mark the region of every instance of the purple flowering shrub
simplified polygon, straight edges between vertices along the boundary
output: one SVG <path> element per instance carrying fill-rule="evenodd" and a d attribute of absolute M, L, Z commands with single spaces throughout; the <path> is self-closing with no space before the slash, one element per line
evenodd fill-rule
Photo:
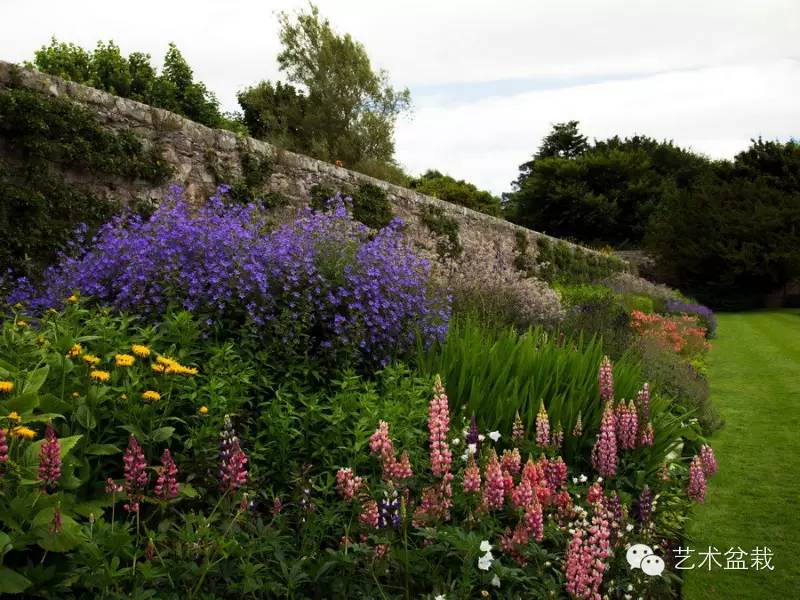
<path fill-rule="evenodd" d="M 254 204 L 236 205 L 225 202 L 226 187 L 222 185 L 206 204 L 196 209 L 183 200 L 180 188 L 174 186 L 169 197 L 147 220 L 137 216 L 120 216 L 102 227 L 86 249 L 75 257 L 63 256 L 59 264 L 46 273 L 43 285 L 35 288 L 23 280 L 8 300 L 12 303 L 20 301 L 39 311 L 63 304 L 63 299 L 76 292 L 117 309 L 155 317 L 171 308 L 182 308 L 205 318 L 208 325 L 219 323 L 251 326 L 285 348 L 293 347 L 338 360 L 385 364 L 414 347 L 419 336 L 425 346 L 444 336 L 449 316 L 448 301 L 429 284 L 429 261 L 417 256 L 404 241 L 401 221 L 395 220 L 375 234 L 352 219 L 345 200 L 336 195 L 325 212 L 305 210 L 292 222 L 270 230 L 267 214 Z"/>
<path fill-rule="evenodd" d="M 672 300 L 666 303 L 666 312 L 673 314 L 685 314 L 698 317 L 706 329 L 708 338 L 713 338 L 715 334 L 717 325 L 716 317 L 713 312 L 709 307 L 699 304 L 691 303 L 687 303 L 675 300 Z"/>

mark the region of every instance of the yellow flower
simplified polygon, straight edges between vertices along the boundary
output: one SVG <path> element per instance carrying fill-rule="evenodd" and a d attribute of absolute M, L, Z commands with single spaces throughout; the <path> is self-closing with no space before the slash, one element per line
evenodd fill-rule
<path fill-rule="evenodd" d="M 67 358 L 71 358 L 77 356 L 81 354 L 83 350 L 81 345 L 77 343 L 72 345 L 66 356 Z"/>
<path fill-rule="evenodd" d="M 11 421 L 16 421 L 18 424 L 21 420 L 21 416 L 15 411 L 13 411 L 7 415 L 6 418 Z"/>
<path fill-rule="evenodd" d="M 82 356 L 82 358 L 86 363 L 92 366 L 94 366 L 100 363 L 101 362 L 100 358 L 94 355 L 90 354 L 86 354 Z"/>
<path fill-rule="evenodd" d="M 128 400 L 128 398 L 127 394 L 122 394 L 120 397 L 121 400 L 126 401 Z"/>
<path fill-rule="evenodd" d="M 164 373 L 165 369 L 166 368 L 162 365 L 158 364 L 152 364 L 151 367 L 152 370 L 157 373 Z"/>
<path fill-rule="evenodd" d="M 209 410 L 207 406 L 201 406 L 199 409 L 199 413 L 202 415 L 204 415 L 208 414 Z"/>
<path fill-rule="evenodd" d="M 14 383 L 11 381 L 4 380 L 0 380 L 0 392 L 7 393 L 11 393 L 14 389 Z"/>
<path fill-rule="evenodd" d="M 161 396 L 158 392 L 151 390 L 146 390 L 142 395 L 143 400 L 148 401 L 153 401 L 153 402 L 161 400 Z"/>
<path fill-rule="evenodd" d="M 80 393 L 76 391 L 75 391 L 70 395 L 74 398 L 78 398 L 80 397 Z"/>
<path fill-rule="evenodd" d="M 79 300 L 78 299 L 77 295 L 73 294 L 67 298 L 67 300 L 68 302 L 75 303 Z"/>
<path fill-rule="evenodd" d="M 25 321 L 17 321 L 16 325 L 20 328 L 25 328 L 29 327 L 29 324 Z"/>
<path fill-rule="evenodd" d="M 36 432 L 33 430 L 25 426 L 18 426 L 13 428 L 12 433 L 15 437 L 24 438 L 30 440 L 36 437 Z"/>
<path fill-rule="evenodd" d="M 129 367 L 133 365 L 135 361 L 134 356 L 127 354 L 115 354 L 115 362 L 116 366 L 121 367 Z"/>
<path fill-rule="evenodd" d="M 110 374 L 108 371 L 98 370 L 92 370 L 90 373 L 90 377 L 94 380 L 100 382 L 108 382 L 110 379 Z"/>
<path fill-rule="evenodd" d="M 196 368 L 183 366 L 178 362 L 173 359 L 167 357 L 159 356 L 156 360 L 157 363 L 163 367 L 163 372 L 167 374 L 174 374 L 191 376 L 195 375 L 199 372 Z M 162 372 L 161 370 L 157 370 L 154 368 L 157 372 Z"/>
<path fill-rule="evenodd" d="M 147 346 L 138 344 L 133 344 L 131 347 L 132 352 L 137 356 L 141 358 L 145 358 L 149 356 L 151 352 Z"/>

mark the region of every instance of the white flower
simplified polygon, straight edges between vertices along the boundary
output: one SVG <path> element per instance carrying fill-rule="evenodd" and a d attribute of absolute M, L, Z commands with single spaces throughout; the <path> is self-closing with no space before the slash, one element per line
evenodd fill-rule
<path fill-rule="evenodd" d="M 629 594 L 625 594 L 624 597 L 625 600 L 631 600 L 632 596 Z"/>
<path fill-rule="evenodd" d="M 478 438 L 479 442 L 483 442 L 485 440 L 485 436 L 483 434 L 479 434 Z"/>
<path fill-rule="evenodd" d="M 597 482 L 598 482 L 602 483 L 603 479 L 602 475 L 597 477 Z"/>
<path fill-rule="evenodd" d="M 497 588 L 501 588 L 501 582 L 497 574 L 496 573 L 491 581 L 491 585 Z"/>
<path fill-rule="evenodd" d="M 478 559 L 478 568 L 481 570 L 488 571 L 493 561 L 493 556 L 491 552 L 487 552 Z"/>
<path fill-rule="evenodd" d="M 501 435 L 498 431 L 493 431 L 488 434 L 489 437 L 495 442 L 496 442 L 500 439 Z"/>
<path fill-rule="evenodd" d="M 436 596 L 435 596 L 434 600 L 446 600 L 446 598 L 444 594 L 440 594 Z"/>
<path fill-rule="evenodd" d="M 572 480 L 574 484 L 577 484 L 578 483 L 578 479 L 577 477 L 573 477 Z"/>
<path fill-rule="evenodd" d="M 627 589 L 627 591 L 633 591 L 633 586 L 632 584 L 628 584 Z"/>
<path fill-rule="evenodd" d="M 477 445 L 472 443 L 467 445 L 467 454 L 472 454 L 472 455 L 476 454 L 477 450 Z"/>
<path fill-rule="evenodd" d="M 632 523 L 631 525 L 630 523 L 626 525 L 626 531 L 630 532 L 631 531 L 635 528 L 634 527 Z"/>
<path fill-rule="evenodd" d="M 492 546 L 488 540 L 483 540 L 481 543 L 479 548 L 481 552 L 490 552 L 492 548 Z"/>
<path fill-rule="evenodd" d="M 460 443 L 460 438 L 454 438 L 452 441 L 452 445 L 454 446 L 458 446 Z"/>
<path fill-rule="evenodd" d="M 579 479 L 581 483 L 585 483 L 588 479 L 586 475 L 585 474 L 581 474 L 579 478 Z"/>
<path fill-rule="evenodd" d="M 462 460 L 463 458 L 464 462 L 467 462 L 469 458 L 469 453 L 470 452 L 466 451 L 462 454 Z"/>

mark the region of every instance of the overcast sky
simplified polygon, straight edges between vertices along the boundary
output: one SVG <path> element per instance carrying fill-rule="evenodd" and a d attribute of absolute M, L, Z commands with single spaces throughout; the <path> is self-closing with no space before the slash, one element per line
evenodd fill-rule
<path fill-rule="evenodd" d="M 506 0 L 478 1 L 463 0 L 318 0 L 317 5 L 338 31 L 350 33 L 365 45 L 374 65 L 389 71 L 394 86 L 411 88 L 415 112 L 397 124 L 397 159 L 413 174 L 433 167 L 498 193 L 508 190 L 519 164 L 527 160 L 554 122 L 577 119 L 590 139 L 638 133 L 669 139 L 713 157 L 730 157 L 747 146 L 751 137 L 780 138 L 800 137 L 800 0 Z M 90 1 L 0 0 L 0 59 L 16 62 L 32 58 L 33 51 L 52 36 L 92 48 L 98 39 L 114 39 L 126 54 L 137 49 L 151 53 L 159 65 L 169 41 L 176 43 L 200 78 L 215 92 L 227 110 L 237 109 L 235 91 L 260 80 L 280 78 L 275 58 L 279 50 L 275 12 L 305 6 L 296 0 Z"/>

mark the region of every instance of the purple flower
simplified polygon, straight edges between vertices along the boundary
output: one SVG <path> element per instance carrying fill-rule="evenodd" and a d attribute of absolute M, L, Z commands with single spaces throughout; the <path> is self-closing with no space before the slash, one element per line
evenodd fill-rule
<path fill-rule="evenodd" d="M 61 474 L 60 444 L 52 425 L 48 422 L 44 440 L 41 446 L 39 455 L 40 461 L 38 477 L 39 481 L 43 482 L 46 489 L 52 490 L 56 487 Z"/>
<path fill-rule="evenodd" d="M 124 505 L 125 510 L 132 512 L 138 512 L 140 501 L 149 478 L 149 476 L 146 470 L 147 466 L 143 452 L 134 435 L 129 436 L 129 444 L 123 457 L 124 469 L 124 477 L 126 482 L 125 489 L 128 496 L 129 502 Z"/>
<path fill-rule="evenodd" d="M 161 471 L 157 479 L 154 490 L 155 496 L 162 500 L 168 500 L 176 497 L 178 493 L 178 489 L 177 476 L 178 470 L 169 450 L 165 449 L 161 458 L 162 466 Z"/>

